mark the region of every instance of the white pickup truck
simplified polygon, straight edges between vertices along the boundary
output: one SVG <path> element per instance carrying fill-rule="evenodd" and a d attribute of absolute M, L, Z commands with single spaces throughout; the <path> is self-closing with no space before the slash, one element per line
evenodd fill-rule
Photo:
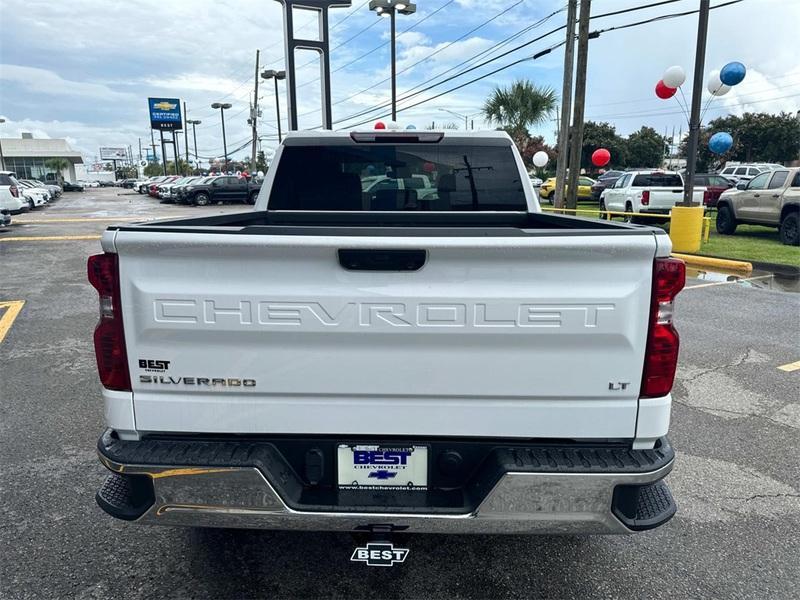
<path fill-rule="evenodd" d="M 684 181 L 680 173 L 648 170 L 646 171 L 629 171 L 620 176 L 613 186 L 604 190 L 600 198 L 600 209 L 619 212 L 663 215 L 665 220 L 677 202 L 682 201 Z M 702 206 L 706 188 L 695 186 L 693 190 L 693 201 Z M 629 216 L 627 221 L 653 223 L 659 219 L 647 217 Z"/>
<path fill-rule="evenodd" d="M 100 320 L 94 336 L 108 428 L 97 443 L 100 460 L 112 472 L 96 496 L 101 507 L 117 518 L 174 525 L 381 532 L 623 533 L 654 528 L 669 520 L 677 508 L 663 479 L 672 469 L 674 453 L 667 436 L 679 338 L 672 324 L 673 299 L 684 285 L 684 263 L 671 258 L 669 236 L 657 228 L 542 213 L 518 152 L 504 132 L 294 132 L 280 146 L 253 211 L 110 227 L 102 237 L 103 253 L 88 259 L 89 279 L 100 295 Z M 411 185 L 363 193 L 362 180 L 377 173 L 406 180 L 423 174 L 437 190 L 421 199 Z M 353 560 L 366 560 L 389 553 L 359 549 Z"/>

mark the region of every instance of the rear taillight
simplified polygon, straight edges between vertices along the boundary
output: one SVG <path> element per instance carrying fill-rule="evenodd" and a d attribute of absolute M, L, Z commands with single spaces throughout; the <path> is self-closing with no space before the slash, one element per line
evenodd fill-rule
<path fill-rule="evenodd" d="M 645 189 L 642 193 L 641 198 L 641 204 L 644 205 L 649 205 L 650 197 L 650 191 Z"/>
<path fill-rule="evenodd" d="M 645 355 L 643 377 L 640 396 L 645 397 L 659 397 L 668 394 L 672 388 L 676 371 L 679 348 L 679 336 L 673 325 L 673 305 L 675 296 L 683 289 L 685 281 L 685 264 L 681 260 L 670 258 L 656 258 L 654 265 L 650 320 Z"/>
<path fill-rule="evenodd" d="M 709 190 L 705 190 L 703 194 L 703 201 L 704 205 L 709 205 L 709 203 L 711 199 L 711 193 Z"/>
<path fill-rule="evenodd" d="M 130 377 L 126 353 L 120 299 L 120 290 L 118 256 L 112 253 L 89 256 L 87 267 L 89 281 L 99 294 L 100 318 L 94 333 L 95 352 L 99 375 L 104 388 L 115 390 L 131 391 Z"/>
<path fill-rule="evenodd" d="M 17 187 L 18 186 L 12 185 L 10 187 L 10 192 L 13 197 L 19 197 L 19 191 Z"/>

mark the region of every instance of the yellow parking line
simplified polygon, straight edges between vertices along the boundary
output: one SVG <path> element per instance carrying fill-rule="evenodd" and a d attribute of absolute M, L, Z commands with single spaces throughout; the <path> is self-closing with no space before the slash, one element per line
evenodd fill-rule
<path fill-rule="evenodd" d="M 25 301 L 12 301 L 0 302 L 0 309 L 4 308 L 6 309 L 0 318 L 0 342 L 1 344 L 12 325 L 24 306 Z"/>
<path fill-rule="evenodd" d="M 790 372 L 800 370 L 800 361 L 795 361 L 795 362 L 776 367 L 779 369 L 786 372 Z"/>
<path fill-rule="evenodd" d="M 97 240 L 101 239 L 101 235 L 65 235 L 63 236 L 28 236 L 6 237 L 0 237 L 0 242 L 36 241 L 64 241 L 87 240 Z"/>

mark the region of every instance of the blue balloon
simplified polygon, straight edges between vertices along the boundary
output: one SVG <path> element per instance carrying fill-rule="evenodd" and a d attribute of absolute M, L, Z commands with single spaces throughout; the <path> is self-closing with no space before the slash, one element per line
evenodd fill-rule
<path fill-rule="evenodd" d="M 709 143 L 709 148 L 712 153 L 719 154 L 723 154 L 731 148 L 733 144 L 733 138 L 728 132 L 718 132 L 711 136 Z"/>
<path fill-rule="evenodd" d="M 730 62 L 723 67 L 720 72 L 720 79 L 724 85 L 734 86 L 741 82 L 745 78 L 746 72 L 746 67 L 740 62 Z"/>
<path fill-rule="evenodd" d="M 406 128 L 408 130 L 413 130 L 417 128 L 412 124 L 408 124 Z"/>

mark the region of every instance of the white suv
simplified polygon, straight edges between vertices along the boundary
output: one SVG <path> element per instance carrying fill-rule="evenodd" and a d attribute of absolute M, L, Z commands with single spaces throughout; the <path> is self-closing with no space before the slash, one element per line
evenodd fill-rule
<path fill-rule="evenodd" d="M 762 172 L 770 171 L 774 168 L 778 168 L 771 165 L 763 164 L 758 164 L 732 163 L 728 162 L 725 167 L 719 174 L 728 179 L 736 183 L 749 181 Z"/>
<path fill-rule="evenodd" d="M 16 179 L 14 173 L 9 171 L 0 171 L 0 211 L 7 211 L 11 214 L 17 214 L 29 210 L 29 206 L 27 201 L 24 197 L 20 185 Z"/>

